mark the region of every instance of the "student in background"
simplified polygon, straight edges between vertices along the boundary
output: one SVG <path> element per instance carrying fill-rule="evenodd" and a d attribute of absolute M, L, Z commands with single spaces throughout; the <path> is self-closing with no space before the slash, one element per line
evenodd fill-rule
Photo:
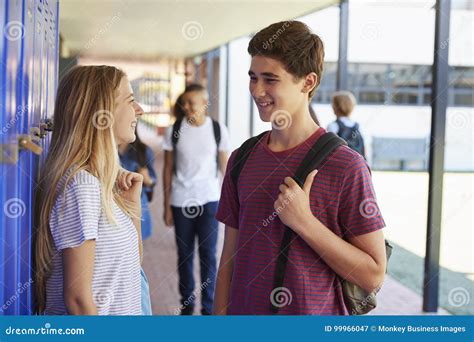
<path fill-rule="evenodd" d="M 140 138 L 137 132 L 135 132 L 136 140 L 132 143 L 119 146 L 119 156 L 122 167 L 130 171 L 138 173 L 143 176 L 143 190 L 141 195 L 142 215 L 142 240 L 146 240 L 151 236 L 153 227 L 152 220 L 148 203 L 152 200 L 157 177 L 154 168 L 154 156 L 153 152 Z"/>
<path fill-rule="evenodd" d="M 143 177 L 143 186 L 141 196 L 142 219 L 141 224 L 142 240 L 146 240 L 151 236 L 153 228 L 152 220 L 149 205 L 152 199 L 156 182 L 156 174 L 153 166 L 154 162 L 154 157 L 153 152 L 146 144 L 142 142 L 136 130 L 135 132 L 136 140 L 129 144 L 124 144 L 119 146 L 119 155 L 121 164 L 124 169 L 141 174 Z M 142 267 L 141 271 L 142 303 L 142 311 L 143 315 L 152 315 L 151 303 L 148 280 Z"/>
<path fill-rule="evenodd" d="M 181 299 L 180 315 L 192 315 L 194 311 L 194 296 L 195 283 L 193 273 L 193 265 L 195 242 L 197 237 L 200 262 L 201 285 L 200 287 L 202 307 L 201 315 L 210 315 L 212 311 L 216 273 L 216 248 L 218 233 L 218 223 L 215 217 L 220 192 L 219 173 L 225 174 L 229 144 L 228 132 L 225 126 L 207 116 L 208 96 L 206 89 L 198 84 L 192 84 L 187 87 L 175 106 L 177 120 L 173 126 L 168 128 L 165 137 L 163 147 L 165 151 L 164 180 L 164 220 L 169 227 L 174 224 L 178 256 L 179 288 Z"/>
<path fill-rule="evenodd" d="M 350 117 L 356 105 L 356 100 L 353 94 L 348 91 L 340 91 L 334 93 L 332 97 L 332 107 L 337 118 L 336 120 L 328 125 L 327 131 L 335 133 L 342 138 L 348 143 L 348 146 L 366 158 L 364 140 L 359 128 L 359 124 L 351 119 Z"/>

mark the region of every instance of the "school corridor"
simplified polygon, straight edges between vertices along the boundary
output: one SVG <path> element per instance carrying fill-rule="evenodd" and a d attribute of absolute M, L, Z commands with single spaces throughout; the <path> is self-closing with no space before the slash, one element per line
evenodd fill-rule
<path fill-rule="evenodd" d="M 262 46 L 264 50 L 296 20 L 318 35 L 324 46 L 324 58 L 316 91 L 309 101 L 308 106 L 324 129 L 336 121 L 334 95 L 339 92 L 351 93 L 353 99 L 351 116 L 365 142 L 365 151 L 380 209 L 386 224 L 384 235 L 394 246 L 385 282 L 378 296 L 378 306 L 370 315 L 474 315 L 474 212 L 474 53 L 473 44 L 474 2 L 470 0 L 418 0 L 414 1 L 332 0 L 297 1 L 287 0 L 107 0 L 7 0 L 0 3 L 0 315 L 32 315 L 34 306 L 34 233 L 35 197 L 40 177 L 50 171 L 43 168 L 54 131 L 53 115 L 59 80 L 75 66 L 111 65 L 127 74 L 135 104 L 142 109 L 138 125 L 139 136 L 152 149 L 157 180 L 150 208 L 153 225 L 152 237 L 144 241 L 144 268 L 149 280 L 153 315 L 178 315 L 181 306 L 178 288 L 177 253 L 174 228 L 165 226 L 163 218 L 163 141 L 166 130 L 176 122 L 175 107 L 179 97 L 190 84 L 198 84 L 208 96 L 204 110 L 207 116 L 228 129 L 230 150 L 235 150 L 246 140 L 272 128 L 272 123 L 261 120 L 259 107 L 250 91 L 249 71 L 252 60 L 247 49 L 254 34 L 273 23 L 284 23 Z M 196 250 L 194 259 L 196 314 L 200 312 L 199 258 Z M 220 224 L 216 255 L 220 258 L 225 228 Z"/>

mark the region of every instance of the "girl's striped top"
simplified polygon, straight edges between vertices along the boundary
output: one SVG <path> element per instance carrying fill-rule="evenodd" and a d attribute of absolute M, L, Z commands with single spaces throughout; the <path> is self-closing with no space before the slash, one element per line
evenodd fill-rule
<path fill-rule="evenodd" d="M 50 228 L 54 243 L 54 251 L 52 276 L 47 280 L 47 294 L 45 315 L 59 315 L 68 314 L 63 295 L 63 250 L 80 246 L 87 240 L 95 240 L 96 244 L 92 285 L 93 299 L 97 307 L 98 315 L 141 315 L 141 305 L 140 266 L 137 231 L 132 221 L 114 201 L 113 206 L 113 213 L 117 224 L 109 224 L 101 205 L 101 187 L 98 179 L 86 171 L 78 171 L 68 183 L 64 191 L 65 175 L 57 188 L 58 195 L 50 216 Z"/>

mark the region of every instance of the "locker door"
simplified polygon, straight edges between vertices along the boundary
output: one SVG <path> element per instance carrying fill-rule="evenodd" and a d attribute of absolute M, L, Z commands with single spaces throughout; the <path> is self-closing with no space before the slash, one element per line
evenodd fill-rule
<path fill-rule="evenodd" d="M 57 74 L 58 32 L 57 28 L 58 16 L 58 1 L 34 0 L 3 1 L 0 10 L 6 14 L 0 17 L 2 26 L 6 28 L 15 28 L 8 31 L 4 30 L 2 37 L 0 72 L 1 76 L 0 103 L 2 129 L 1 133 L 0 168 L 1 183 L 0 196 L 0 283 L 0 304 L 5 303 L 0 309 L 0 314 L 32 314 L 33 273 L 32 245 L 33 239 L 34 191 L 37 185 L 38 168 L 41 160 L 46 155 L 47 139 L 38 138 L 39 128 L 43 119 L 52 115 Z M 23 137 L 29 143 L 22 149 L 14 148 Z M 44 152 L 40 154 L 40 146 L 44 147 Z"/>
<path fill-rule="evenodd" d="M 19 193 L 19 175 L 20 169 L 14 164 L 8 164 L 2 163 L 2 218 L 3 238 L 2 245 L 3 291 L 4 303 L 0 309 L 5 314 L 11 314 L 18 313 L 20 302 L 18 302 L 20 273 L 20 255 L 18 247 L 19 235 L 19 229 L 27 210 L 25 201 Z M 4 3 L 6 7 L 6 13 L 3 33 L 4 43 L 3 57 L 6 58 L 5 79 L 5 87 L 1 90 L 4 94 L 4 106 L 1 113 L 5 118 L 5 126 L 1 128 L 4 137 L 2 149 L 15 148 L 15 140 L 19 133 L 22 125 L 21 99 L 22 61 L 21 54 L 24 25 L 22 21 L 23 3 L 19 1 L 9 1 Z"/>

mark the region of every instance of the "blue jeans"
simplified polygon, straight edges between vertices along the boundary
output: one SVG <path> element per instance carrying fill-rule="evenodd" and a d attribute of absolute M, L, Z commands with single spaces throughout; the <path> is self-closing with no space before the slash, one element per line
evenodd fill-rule
<path fill-rule="evenodd" d="M 202 314 L 211 314 L 212 310 L 216 276 L 216 248 L 218 233 L 218 223 L 215 216 L 217 210 L 218 202 L 209 202 L 202 206 L 196 207 L 172 207 L 173 216 L 175 228 L 175 234 L 178 251 L 179 290 L 181 297 L 181 304 L 186 307 L 194 308 L 194 300 L 197 295 L 201 294 L 202 310 Z M 198 248 L 200 260 L 200 268 L 201 284 L 194 294 L 195 284 L 193 272 L 194 247 L 196 236 L 198 239 Z"/>

